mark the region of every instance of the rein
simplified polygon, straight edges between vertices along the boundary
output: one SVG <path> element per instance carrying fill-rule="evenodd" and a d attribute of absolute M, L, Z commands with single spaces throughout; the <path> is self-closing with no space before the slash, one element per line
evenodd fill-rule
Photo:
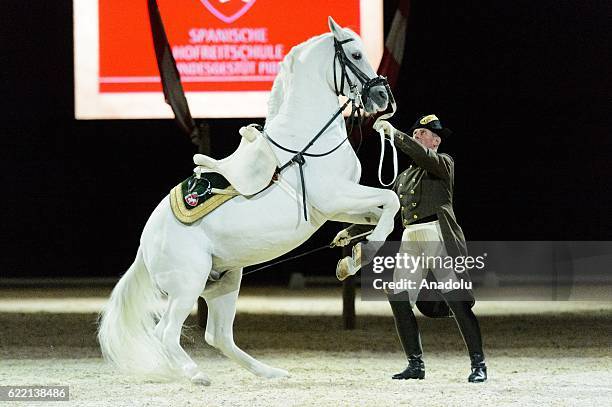
<path fill-rule="evenodd" d="M 308 220 L 306 201 L 306 194 L 303 167 L 305 163 L 305 157 L 322 157 L 330 154 L 337 150 L 351 135 L 356 120 L 361 134 L 362 116 L 361 112 L 369 95 L 370 89 L 375 86 L 384 85 L 394 110 L 389 114 L 381 116 L 387 118 L 395 114 L 395 102 L 386 78 L 381 76 L 370 78 L 364 73 L 351 61 L 347 58 L 342 45 L 355 39 L 351 38 L 341 41 L 334 38 L 335 57 L 333 62 L 334 84 L 336 96 L 347 96 L 348 100 L 338 109 L 326 123 L 308 143 L 305 147 L 298 151 L 283 146 L 275 141 L 262 129 L 264 136 L 275 146 L 284 151 L 295 154 L 291 159 L 277 170 L 276 174 L 280 174 L 283 170 L 296 163 L 299 168 L 302 193 L 302 199 L 304 215 L 304 220 Z M 342 140 L 337 146 L 324 153 L 308 153 L 307 151 L 329 127 L 348 105 L 351 102 L 350 129 L 347 133 L 347 137 Z M 347 72 L 347 67 L 362 84 L 362 94 L 357 89 L 357 85 L 352 82 Z M 336 69 L 337 61 L 341 70 L 340 88 L 338 88 Z M 345 79 L 349 86 L 349 96 L 345 95 L 343 91 Z M 397 154 L 394 149 L 395 174 L 397 175 Z M 384 143 L 381 154 L 381 161 L 384 157 Z M 379 170 L 379 181 L 380 179 L 380 170 L 381 163 Z M 395 148 L 391 140 L 393 148 Z"/>
<path fill-rule="evenodd" d="M 381 149 L 378 170 L 378 177 L 380 184 L 386 187 L 392 185 L 396 180 L 398 173 L 398 161 L 397 150 L 394 141 L 394 135 L 395 131 L 392 127 L 390 136 L 388 140 L 393 150 L 393 157 L 394 175 L 390 183 L 386 184 L 382 181 L 382 165 L 384 161 L 385 149 L 385 141 L 387 139 L 382 128 L 379 131 L 381 145 Z M 391 117 L 395 114 L 397 107 L 396 102 L 392 94 L 388 83 L 384 83 L 390 98 L 390 103 L 392 107 L 392 111 L 388 113 L 383 114 L 377 118 L 374 124 L 382 120 L 385 120 Z"/>
<path fill-rule="evenodd" d="M 316 154 L 306 152 L 342 112 L 351 100 L 347 100 L 335 113 L 324 126 L 311 140 L 303 149 L 299 151 L 287 148 L 274 141 L 264 130 L 263 132 L 264 136 L 275 146 L 287 152 L 296 154 L 286 163 L 276 170 L 276 174 L 280 174 L 285 169 L 294 164 L 298 164 L 302 189 L 302 199 L 303 203 L 304 219 L 308 220 L 307 214 L 306 197 L 305 183 L 303 169 L 305 162 L 304 156 L 317 157 L 323 157 L 335 151 L 347 140 L 349 136 L 344 139 L 334 148 L 324 153 Z"/>

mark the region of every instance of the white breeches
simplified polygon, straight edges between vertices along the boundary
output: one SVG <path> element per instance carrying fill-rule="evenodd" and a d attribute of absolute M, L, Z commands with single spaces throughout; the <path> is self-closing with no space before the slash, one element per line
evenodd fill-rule
<path fill-rule="evenodd" d="M 409 294 L 411 304 L 415 305 L 422 283 L 430 269 L 438 282 L 445 282 L 450 280 L 454 282 L 459 281 L 453 268 L 448 266 L 447 254 L 438 220 L 420 224 L 408 225 L 402 235 L 402 243 L 400 249 L 400 254 L 407 257 L 409 261 L 397 266 L 394 271 L 394 282 L 405 282 L 405 289 L 395 289 L 394 294 L 405 291 Z M 445 293 L 451 290 L 440 290 Z"/>

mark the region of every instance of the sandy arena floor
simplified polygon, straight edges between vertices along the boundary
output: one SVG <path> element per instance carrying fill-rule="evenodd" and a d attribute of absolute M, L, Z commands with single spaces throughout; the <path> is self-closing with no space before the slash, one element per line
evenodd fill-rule
<path fill-rule="evenodd" d="M 483 384 L 468 384 L 469 362 L 460 337 L 453 320 L 420 319 L 428 377 L 421 381 L 391 381 L 390 374 L 403 369 L 405 361 L 396 338 L 388 304 L 357 301 L 358 325 L 355 331 L 342 330 L 340 292 L 336 290 L 308 290 L 301 291 L 244 289 L 235 326 L 237 344 L 262 361 L 290 370 L 291 378 L 269 381 L 252 376 L 206 345 L 192 315 L 183 345 L 214 381 L 210 387 L 198 387 L 187 382 L 159 383 L 122 376 L 102 362 L 95 338 L 96 314 L 109 289 L 56 288 L 52 289 L 0 289 L 0 385 L 70 385 L 71 402 L 53 402 L 59 406 L 306 406 L 477 405 L 506 405 L 603 406 L 612 405 L 612 303 L 576 302 L 479 302 L 476 311 L 480 316 L 488 360 L 490 380 Z M 2 406 L 43 405 L 38 403 L 0 402 Z"/>

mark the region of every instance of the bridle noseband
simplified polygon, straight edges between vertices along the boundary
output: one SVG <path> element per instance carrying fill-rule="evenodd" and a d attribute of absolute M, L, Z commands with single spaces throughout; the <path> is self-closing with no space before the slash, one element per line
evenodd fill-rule
<path fill-rule="evenodd" d="M 322 157 L 330 154 L 337 150 L 351 135 L 354 123 L 356 120 L 361 136 L 361 126 L 363 119 L 361 111 L 364 107 L 372 88 L 376 86 L 385 86 L 389 100 L 395 113 L 395 101 L 385 76 L 377 76 L 371 79 L 353 63 L 346 55 L 343 48 L 343 44 L 353 41 L 353 37 L 339 42 L 334 36 L 334 43 L 335 53 L 333 63 L 334 84 L 336 95 L 342 95 L 348 98 L 327 122 L 308 143 L 303 149 L 299 151 L 287 148 L 274 141 L 262 128 L 261 130 L 265 137 L 274 145 L 282 150 L 295 154 L 291 159 L 277 170 L 277 175 L 292 164 L 298 164 L 299 168 L 302 188 L 302 197 L 304 216 L 305 220 L 308 220 L 307 216 L 306 195 L 303 168 L 305 161 L 305 156 L 312 157 Z M 347 137 L 332 149 L 324 153 L 307 153 L 307 151 L 321 135 L 325 132 L 338 116 L 342 113 L 351 102 L 351 112 L 349 116 L 350 128 L 347 132 Z M 362 90 L 360 93 L 348 74 L 348 68 L 362 85 Z M 338 88 L 336 68 L 337 61 L 340 65 L 341 74 L 340 83 L 340 88 Z M 345 79 L 349 87 L 349 95 L 345 95 L 344 90 Z"/>
<path fill-rule="evenodd" d="M 370 95 L 371 88 L 378 86 L 384 86 L 388 87 L 388 83 L 386 77 L 382 76 L 377 76 L 373 78 L 370 78 L 353 63 L 346 55 L 342 45 L 355 40 L 351 38 L 341 41 L 337 40 L 334 36 L 334 46 L 335 50 L 334 63 L 334 84 L 336 95 L 348 96 L 344 92 L 344 83 L 345 79 L 349 86 L 350 94 L 356 94 L 356 85 L 350 79 L 347 72 L 347 68 L 352 72 L 357 79 L 362 85 L 362 90 L 360 94 L 362 97 L 364 105 Z M 336 69 L 335 70 L 336 61 L 340 62 L 341 76 L 341 81 L 339 89 L 338 87 Z M 388 88 L 389 97 L 393 96 Z"/>

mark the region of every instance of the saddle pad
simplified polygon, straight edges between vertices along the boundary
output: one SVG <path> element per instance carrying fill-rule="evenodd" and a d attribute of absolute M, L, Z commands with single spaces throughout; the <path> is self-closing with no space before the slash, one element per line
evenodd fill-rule
<path fill-rule="evenodd" d="M 236 191 L 226 178 L 216 172 L 202 173 L 200 179 L 196 178 L 195 174 L 185 180 L 173 188 L 170 192 L 170 201 L 173 213 L 178 220 L 185 224 L 191 224 L 204 217 L 225 202 L 233 198 L 238 195 L 232 194 L 216 194 L 211 191 L 212 188 L 223 190 L 230 192 Z"/>

